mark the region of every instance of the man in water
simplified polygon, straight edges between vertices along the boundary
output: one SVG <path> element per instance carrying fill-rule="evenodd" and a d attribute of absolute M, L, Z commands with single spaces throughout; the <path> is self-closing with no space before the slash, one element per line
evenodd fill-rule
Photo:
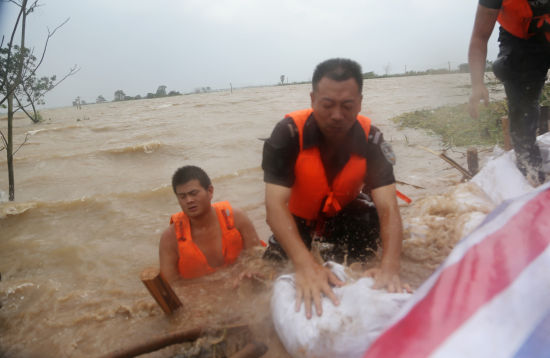
<path fill-rule="evenodd" d="M 318 315 L 322 314 L 321 295 L 327 295 L 335 305 L 339 303 L 330 285 L 342 286 L 342 282 L 328 269 L 317 262 L 310 251 L 313 235 L 321 235 L 323 244 L 332 248 L 325 258 L 340 261 L 347 257 L 348 262 L 365 260 L 369 250 L 376 250 L 379 236 L 383 251 L 380 266 L 366 271 L 366 275 L 374 277 L 376 288 L 386 288 L 391 292 L 401 292 L 404 287 L 399 278 L 402 235 L 402 223 L 397 203 L 393 166 L 395 159 L 389 143 L 385 142 L 381 132 L 370 123 L 370 119 L 359 115 L 361 110 L 363 78 L 360 65 L 348 59 L 330 59 L 318 65 L 312 79 L 311 108 L 291 113 L 278 123 L 264 145 L 262 165 L 266 184 L 266 207 L 267 221 L 274 234 L 263 257 L 278 259 L 290 258 L 296 271 L 296 311 L 304 301 L 307 318 L 311 317 L 312 301 Z M 374 204 L 365 199 L 362 189 L 369 192 Z"/>
<path fill-rule="evenodd" d="M 483 82 L 483 76 L 486 64 L 487 44 L 497 20 L 500 24 L 499 43 L 499 54 L 492 67 L 496 77 L 503 82 L 508 102 L 508 107 L 511 137 L 516 156 L 517 166 L 532 184 L 537 185 L 545 181 L 545 173 L 541 170 L 542 160 L 540 151 L 535 142 L 540 113 L 539 100 L 550 65 L 550 0 L 479 0 L 474 26 L 469 48 L 469 62 L 472 86 L 472 92 L 469 103 L 469 110 L 472 117 L 478 118 L 478 106 L 480 99 L 488 104 L 488 91 Z"/>
<path fill-rule="evenodd" d="M 260 240 L 252 223 L 243 211 L 231 207 L 228 202 L 219 202 L 211 204 L 214 189 L 208 176 L 201 168 L 194 166 L 185 166 L 178 169 L 172 177 L 172 186 L 182 211 L 171 216 L 170 225 L 161 236 L 159 247 L 160 270 L 165 279 L 171 282 L 181 278 L 186 279 L 197 278 L 214 272 L 235 262 L 241 251 L 260 244 Z"/>

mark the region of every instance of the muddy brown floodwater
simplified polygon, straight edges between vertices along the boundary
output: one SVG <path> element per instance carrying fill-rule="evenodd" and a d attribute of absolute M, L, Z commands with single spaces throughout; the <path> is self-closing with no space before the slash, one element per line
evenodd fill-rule
<path fill-rule="evenodd" d="M 248 282 L 235 290 L 231 283 L 236 272 L 244 267 L 261 269 L 269 273 L 257 260 L 258 252 L 242 260 L 237 267 L 176 289 L 186 309 L 167 320 L 138 278 L 145 267 L 158 265 L 158 241 L 172 214 L 180 210 L 170 188 L 170 176 L 180 165 L 193 164 L 203 167 L 213 179 L 215 200 L 227 200 L 248 213 L 263 240 L 271 234 L 265 222 L 263 173 L 261 167 L 262 138 L 268 137 L 273 127 L 286 113 L 309 106 L 310 84 L 241 89 L 147 100 L 87 105 L 78 110 L 74 107 L 42 110 L 43 122 L 35 125 L 26 119 L 15 119 L 15 144 L 28 140 L 15 156 L 16 201 L 0 203 L 0 357 L 94 357 L 168 333 L 202 325 L 242 322 L 250 323 L 254 337 L 270 346 L 267 357 L 286 356 L 272 329 L 269 314 L 269 276 L 265 289 L 260 291 Z M 398 189 L 413 199 L 413 209 L 401 203 L 406 229 L 406 240 L 404 247 L 402 274 L 415 288 L 423 282 L 451 250 L 460 233 L 455 224 L 467 213 L 483 213 L 491 208 L 453 208 L 444 197 L 461 179 L 461 174 L 436 156 L 416 147 L 420 145 L 439 152 L 441 145 L 438 138 L 413 129 L 400 130 L 389 119 L 403 112 L 467 102 L 469 77 L 465 74 L 440 75 L 365 80 L 363 111 L 384 133 L 397 155 L 396 179 L 412 185 L 399 185 Z M 0 197 L 6 200 L 8 188 L 5 155 L 0 152 Z M 164 357 L 175 353 L 175 347 L 148 355 L 152 357 Z M 451 156 L 464 165 L 466 158 L 459 152 L 450 152 Z M 2 131 L 8 126 L 5 120 L 0 120 Z"/>

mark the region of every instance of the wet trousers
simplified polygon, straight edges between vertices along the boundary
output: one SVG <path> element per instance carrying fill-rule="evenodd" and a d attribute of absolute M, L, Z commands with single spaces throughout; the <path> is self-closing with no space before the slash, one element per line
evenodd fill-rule
<path fill-rule="evenodd" d="M 376 208 L 367 195 L 361 194 L 335 216 L 321 221 L 309 222 L 301 218 L 294 216 L 297 227 L 304 244 L 311 250 L 314 237 L 318 238 L 319 252 L 323 260 L 341 263 L 345 261 L 349 264 L 353 262 L 362 261 L 376 253 L 379 243 L 380 226 Z M 286 261 L 288 257 L 273 235 L 269 240 L 269 245 L 264 254 L 264 259 L 279 261 Z"/>
<path fill-rule="evenodd" d="M 493 71 L 498 79 L 503 82 L 507 98 L 510 127 L 510 132 L 518 169 L 526 176 L 543 183 L 545 175 L 541 170 L 542 159 L 540 151 L 536 143 L 536 138 L 540 115 L 540 98 L 550 64 L 550 45 L 535 43 L 509 36 L 505 36 L 501 33 L 498 57 L 493 64 Z"/>

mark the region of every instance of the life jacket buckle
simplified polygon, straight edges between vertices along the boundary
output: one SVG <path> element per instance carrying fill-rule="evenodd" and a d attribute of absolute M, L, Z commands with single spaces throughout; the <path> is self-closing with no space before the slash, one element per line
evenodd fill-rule
<path fill-rule="evenodd" d="M 221 211 L 224 218 L 225 219 L 226 227 L 229 230 L 233 229 L 235 226 L 230 221 L 229 216 L 230 218 L 230 213 L 229 209 L 225 209 Z"/>

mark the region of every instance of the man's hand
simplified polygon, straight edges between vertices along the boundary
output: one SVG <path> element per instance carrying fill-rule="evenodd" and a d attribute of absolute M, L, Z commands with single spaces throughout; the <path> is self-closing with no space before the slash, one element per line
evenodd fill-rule
<path fill-rule="evenodd" d="M 487 88 L 484 84 L 480 84 L 472 86 L 472 93 L 470 97 L 469 102 L 468 108 L 470 116 L 477 119 L 479 117 L 479 113 L 478 108 L 480 100 L 483 100 L 485 106 L 488 106 L 489 100 L 489 96 Z"/>
<path fill-rule="evenodd" d="M 274 184 L 266 183 L 266 215 L 267 221 L 278 241 L 291 260 L 295 267 L 296 293 L 296 312 L 298 312 L 303 301 L 306 315 L 309 320 L 312 316 L 312 300 L 318 316 L 322 315 L 322 308 L 321 299 L 323 294 L 329 298 L 336 306 L 339 302 L 330 285 L 342 286 L 344 283 L 337 278 L 329 269 L 322 266 L 317 263 L 301 238 L 293 217 L 288 208 L 288 204 L 292 189 Z"/>
<path fill-rule="evenodd" d="M 383 270 L 380 268 L 373 268 L 365 271 L 363 275 L 367 277 L 371 277 L 375 280 L 373 287 L 375 289 L 385 289 L 391 293 L 400 293 L 404 291 L 411 293 L 413 292 L 408 284 L 401 283 L 398 273 L 392 272 L 388 270 Z"/>
<path fill-rule="evenodd" d="M 382 243 L 382 256 L 379 268 L 367 270 L 363 275 L 374 278 L 375 283 L 373 288 L 385 288 L 390 292 L 401 292 L 405 289 L 410 291 L 409 285 L 402 285 L 399 276 L 400 266 L 401 244 L 403 239 L 402 224 L 398 205 L 397 205 L 395 184 L 375 188 L 371 193 L 377 210 L 380 221 L 380 235 Z"/>
<path fill-rule="evenodd" d="M 297 313 L 300 309 L 301 303 L 304 302 L 305 310 L 307 319 L 312 318 L 312 300 L 318 316 L 322 316 L 322 304 L 321 299 L 323 294 L 329 298 L 335 305 L 339 305 L 338 299 L 332 290 L 331 285 L 336 286 L 341 286 L 345 283 L 338 279 L 335 274 L 331 272 L 329 268 L 324 267 L 314 262 L 310 263 L 296 268 L 295 278 L 296 280 L 296 302 L 295 309 Z"/>

